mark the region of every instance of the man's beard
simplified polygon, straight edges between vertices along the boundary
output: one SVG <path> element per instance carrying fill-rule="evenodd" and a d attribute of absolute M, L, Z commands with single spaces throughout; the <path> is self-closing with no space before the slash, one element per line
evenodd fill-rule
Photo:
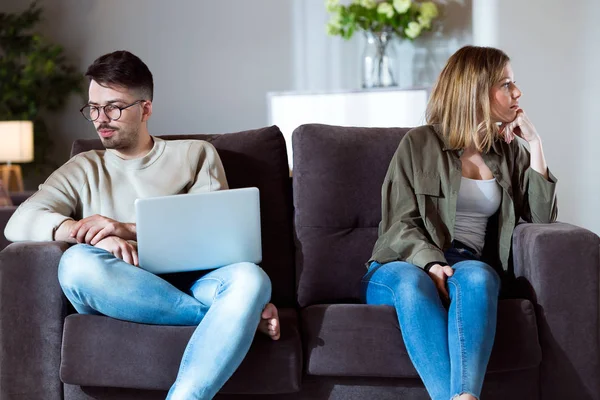
<path fill-rule="evenodd" d="M 120 128 L 113 127 L 108 124 L 102 124 L 97 127 L 97 131 L 104 129 L 110 129 L 114 131 L 113 136 L 105 138 L 100 136 L 103 146 L 107 149 L 122 150 L 126 150 L 134 147 L 137 142 L 138 134 L 138 129 L 122 131 Z"/>

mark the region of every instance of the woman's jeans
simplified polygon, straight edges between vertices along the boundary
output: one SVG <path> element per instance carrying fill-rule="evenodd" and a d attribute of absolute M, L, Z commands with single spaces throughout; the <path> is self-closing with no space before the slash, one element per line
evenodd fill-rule
<path fill-rule="evenodd" d="M 211 399 L 235 371 L 247 353 L 253 340 L 263 309 L 270 299 L 271 291 L 270 280 L 264 271 L 253 263 L 238 263 L 207 272 L 190 287 L 189 294 L 184 293 L 160 277 L 122 261 L 106 251 L 89 245 L 79 244 L 67 249 L 60 261 L 58 275 L 60 284 L 66 296 L 80 314 L 98 314 L 136 323 L 167 325 L 198 325 L 184 352 L 177 378 L 166 399 Z"/>
<path fill-rule="evenodd" d="M 362 291 L 366 304 L 389 305 L 395 307 L 407 351 L 429 394 L 433 400 L 448 400 L 458 395 L 467 393 L 479 398 L 495 335 L 500 278 L 494 269 L 466 250 L 450 248 L 445 255 L 455 274 L 447 279 L 447 288 L 450 298 L 449 309 L 444 306 L 432 279 L 424 270 L 406 262 L 397 261 L 384 264 L 372 262 L 362 281 Z"/>

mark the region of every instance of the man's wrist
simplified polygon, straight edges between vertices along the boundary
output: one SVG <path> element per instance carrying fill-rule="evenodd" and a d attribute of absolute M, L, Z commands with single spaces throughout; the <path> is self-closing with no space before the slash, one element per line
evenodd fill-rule
<path fill-rule="evenodd" d="M 69 218 L 63 221 L 53 232 L 53 241 L 63 241 L 71 243 L 76 243 L 76 240 L 70 236 L 71 230 L 73 226 L 77 221 Z"/>
<path fill-rule="evenodd" d="M 134 223 L 125 223 L 125 226 L 129 234 L 126 240 L 136 241 L 137 239 L 137 233 L 136 224 Z"/>

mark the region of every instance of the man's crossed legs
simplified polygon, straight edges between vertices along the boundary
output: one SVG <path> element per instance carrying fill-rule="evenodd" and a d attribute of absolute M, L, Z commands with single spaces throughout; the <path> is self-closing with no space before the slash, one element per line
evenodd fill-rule
<path fill-rule="evenodd" d="M 89 245 L 79 244 L 68 249 L 61 259 L 58 274 L 60 284 L 66 296 L 79 313 L 101 315 L 132 322 L 163 325 L 198 325 L 186 347 L 176 380 L 169 392 L 167 399 L 211 399 L 239 366 L 249 349 L 257 329 L 275 339 L 279 339 L 279 323 L 276 307 L 269 302 L 271 294 L 271 283 L 265 272 L 253 263 L 237 263 L 209 272 L 193 283 L 188 295 L 158 276 L 127 263 L 104 250 Z"/>

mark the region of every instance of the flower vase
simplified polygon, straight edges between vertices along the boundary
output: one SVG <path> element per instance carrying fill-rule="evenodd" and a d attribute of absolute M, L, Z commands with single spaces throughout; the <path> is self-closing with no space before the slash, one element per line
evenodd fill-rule
<path fill-rule="evenodd" d="M 363 56 L 362 73 L 362 88 L 380 88 L 397 86 L 395 66 L 396 53 L 392 41 L 393 35 L 391 31 L 384 31 L 378 32 L 364 31 L 366 40 Z"/>

